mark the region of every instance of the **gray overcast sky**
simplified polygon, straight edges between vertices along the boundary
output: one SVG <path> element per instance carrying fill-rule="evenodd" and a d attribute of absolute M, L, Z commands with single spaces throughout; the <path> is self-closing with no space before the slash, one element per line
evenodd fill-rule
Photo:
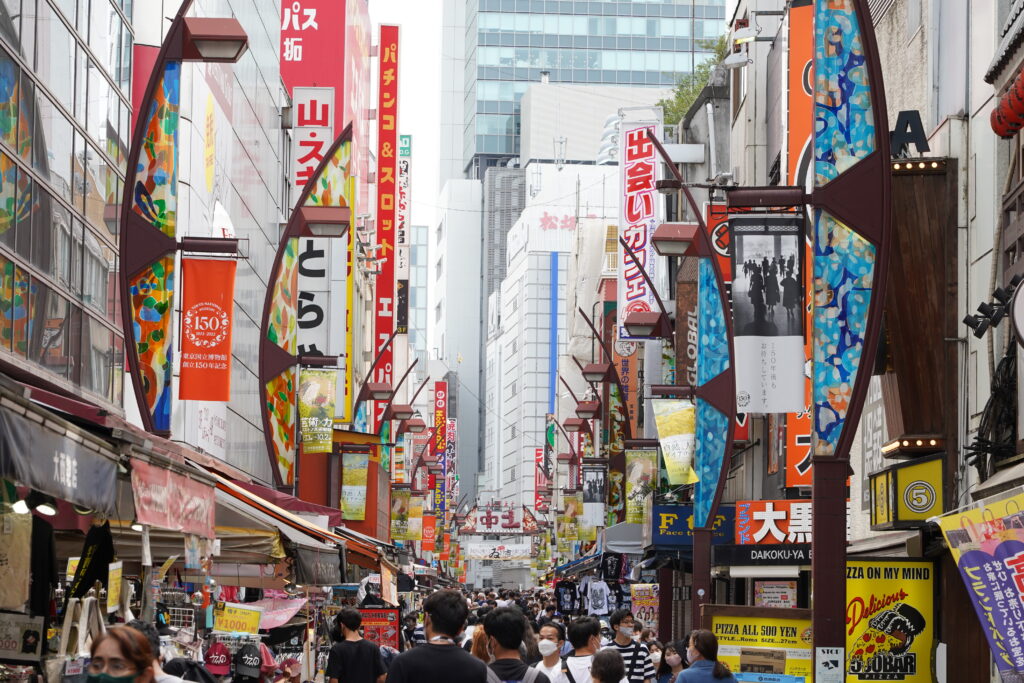
<path fill-rule="evenodd" d="M 400 26 L 399 133 L 412 135 L 411 189 L 412 193 L 412 223 L 432 226 L 436 221 L 435 207 L 438 195 L 440 114 L 441 26 L 442 3 L 438 0 L 369 0 L 369 9 L 375 45 L 379 37 L 378 27 L 382 24 L 395 24 Z"/>

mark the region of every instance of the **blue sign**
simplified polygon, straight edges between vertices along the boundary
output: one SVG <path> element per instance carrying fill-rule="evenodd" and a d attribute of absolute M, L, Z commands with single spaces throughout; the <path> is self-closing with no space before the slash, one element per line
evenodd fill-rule
<path fill-rule="evenodd" d="M 654 505 L 652 517 L 652 543 L 657 546 L 692 546 L 693 540 L 693 505 Z M 735 519 L 735 505 L 719 505 L 713 525 L 712 544 L 719 545 L 733 543 Z"/>

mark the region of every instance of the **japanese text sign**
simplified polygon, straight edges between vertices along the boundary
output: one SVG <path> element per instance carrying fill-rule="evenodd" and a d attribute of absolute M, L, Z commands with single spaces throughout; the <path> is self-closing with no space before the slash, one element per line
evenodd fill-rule
<path fill-rule="evenodd" d="M 282 80 L 293 97 L 293 103 L 298 105 L 301 99 L 293 90 L 298 87 L 318 85 L 339 93 L 344 83 L 345 31 L 345 3 L 340 3 L 335 0 L 286 0 L 280 4 L 282 11 L 280 37 L 280 68 Z M 328 122 L 319 124 L 339 132 L 344 127 L 339 110 L 333 108 Z M 296 119 L 296 129 L 313 123 L 302 124 Z"/>
<path fill-rule="evenodd" d="M 136 519 L 140 524 L 149 525 L 164 529 L 198 535 L 207 538 L 214 538 L 215 497 L 213 488 L 178 473 L 137 460 L 133 460 L 131 476 Z"/>
<path fill-rule="evenodd" d="M 432 447 L 434 459 L 443 465 L 446 458 L 447 446 L 447 423 L 448 383 L 443 381 L 439 381 L 435 383 L 434 400 L 434 431 Z M 446 482 L 444 476 L 435 478 L 433 491 L 434 495 L 434 512 L 443 518 L 443 513 L 446 508 L 445 491 Z"/>
<path fill-rule="evenodd" d="M 391 345 L 385 347 L 396 328 L 396 298 L 395 237 L 398 160 L 398 143 L 397 124 L 398 118 L 399 30 L 397 26 L 381 25 L 379 41 L 379 87 L 377 111 L 377 131 L 378 135 L 376 184 L 377 189 L 376 234 L 377 254 L 374 303 L 374 350 L 381 355 L 374 369 L 374 382 L 392 385 L 394 354 Z M 376 401 L 371 428 L 376 432 L 387 406 L 385 401 Z"/>
<path fill-rule="evenodd" d="M 258 633 L 262 614 L 262 608 L 239 604 L 219 602 L 214 609 L 214 629 L 223 632 Z"/>
<path fill-rule="evenodd" d="M 994 661 L 1003 681 L 1018 681 L 1024 666 L 1024 592 L 1024 491 L 1018 488 L 935 519 L 944 535 L 988 640 Z"/>
<path fill-rule="evenodd" d="M 640 271 L 641 266 L 653 281 L 658 281 L 658 258 L 651 237 L 659 221 L 660 198 L 655 187 L 659 163 L 654 145 L 648 137 L 648 128 L 657 133 L 661 122 L 651 121 L 620 123 L 620 185 L 621 193 L 619 227 L 619 236 L 627 243 L 639 262 L 639 267 L 620 245 L 618 250 L 617 285 L 618 339 L 630 339 L 623 323 L 629 313 L 658 311 L 657 300 Z"/>
<path fill-rule="evenodd" d="M 812 503 L 808 500 L 775 500 L 773 501 L 739 501 L 736 506 L 735 543 L 739 545 L 762 544 L 803 543 L 811 543 L 812 521 Z"/>

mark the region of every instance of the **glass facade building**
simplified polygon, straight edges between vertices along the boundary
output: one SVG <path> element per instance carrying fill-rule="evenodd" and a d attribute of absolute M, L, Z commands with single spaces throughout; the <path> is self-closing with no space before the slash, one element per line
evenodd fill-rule
<path fill-rule="evenodd" d="M 0 5 L 0 307 L 0 356 L 13 366 L 98 404 L 122 407 L 123 341 L 116 284 L 118 224 L 131 125 L 131 57 L 134 38 L 131 24 L 132 0 L 1 0 Z"/>
<path fill-rule="evenodd" d="M 518 155 L 520 99 L 528 86 L 541 80 L 544 71 L 552 83 L 670 87 L 709 55 L 703 41 L 716 38 L 725 32 L 725 0 L 467 0 L 465 54 L 464 153 L 470 177 L 483 178 L 482 169 Z"/>

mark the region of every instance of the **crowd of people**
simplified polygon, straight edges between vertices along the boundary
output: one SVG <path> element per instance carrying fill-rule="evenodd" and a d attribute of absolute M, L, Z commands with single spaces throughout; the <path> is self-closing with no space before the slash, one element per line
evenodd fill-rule
<path fill-rule="evenodd" d="M 735 683 L 736 679 L 717 658 L 718 644 L 710 630 L 696 630 L 685 640 L 661 643 L 625 609 L 615 610 L 605 622 L 591 615 L 568 619 L 559 614 L 549 594 L 543 591 L 466 595 L 456 590 L 436 590 L 422 604 L 422 623 L 413 615 L 407 615 L 399 654 L 361 637 L 361 612 L 348 606 L 336 615 L 331 635 L 333 642 L 322 678 L 315 683 L 589 683 Z M 92 643 L 87 683 L 214 683 L 215 679 L 198 663 L 175 660 L 162 664 L 158 635 L 152 624 L 133 622 L 107 630 Z M 273 680 L 277 683 L 300 683 L 298 667 L 282 666 Z"/>

